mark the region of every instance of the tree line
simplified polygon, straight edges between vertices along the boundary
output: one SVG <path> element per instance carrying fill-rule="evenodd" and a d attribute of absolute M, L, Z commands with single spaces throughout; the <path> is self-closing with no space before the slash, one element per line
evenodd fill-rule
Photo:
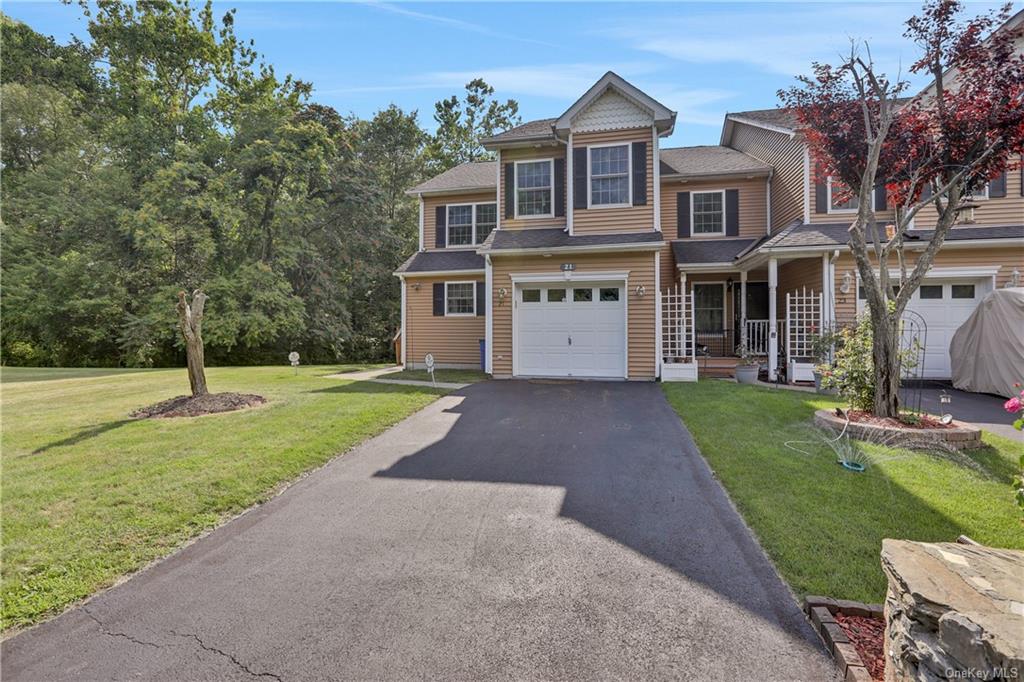
<path fill-rule="evenodd" d="M 492 88 L 479 78 L 435 106 L 436 133 L 425 131 L 416 112 L 390 105 L 366 120 L 315 102 L 313 84 L 276 71 L 234 28 L 234 9 L 216 17 L 212 6 L 163 1 L 130 4 L 105 0 L 67 8 L 85 15 L 89 37 L 61 44 L 6 16 L 0 16 L 4 54 L 0 70 L 2 93 L 2 281 L 0 354 L 6 364 L 77 366 L 161 366 L 181 364 L 185 353 L 175 327 L 177 291 L 201 288 L 208 294 L 204 335 L 210 364 L 278 363 L 296 349 L 306 362 L 371 361 L 387 359 L 400 316 L 399 285 L 392 271 L 416 248 L 418 207 L 404 192 L 425 178 L 465 161 L 487 157 L 477 140 L 520 121 L 516 101 L 497 102 Z"/>

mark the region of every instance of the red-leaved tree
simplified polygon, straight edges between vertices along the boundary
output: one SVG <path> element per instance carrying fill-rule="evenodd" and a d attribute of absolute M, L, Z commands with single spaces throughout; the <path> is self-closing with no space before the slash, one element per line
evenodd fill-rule
<path fill-rule="evenodd" d="M 1024 26 L 1007 27 L 1011 4 L 993 13 L 962 21 L 962 4 L 955 0 L 929 0 L 919 15 L 907 20 L 905 35 L 923 51 L 910 71 L 929 75 L 934 80 L 928 89 L 906 99 L 907 83 L 890 79 L 876 69 L 867 46 L 854 45 L 848 57 L 838 65 L 813 64 L 814 77 L 799 77 L 800 85 L 778 92 L 782 102 L 796 111 L 821 179 L 829 175 L 843 185 L 848 198 L 857 197 L 859 205 L 850 228 L 850 245 L 866 296 L 872 322 L 875 390 L 874 414 L 897 418 L 900 376 L 899 321 L 913 293 L 919 286 L 960 213 L 968 206 L 972 191 L 1017 164 L 1024 149 L 1024 55 L 1016 43 L 1024 33 Z M 922 251 L 904 251 L 904 239 L 916 214 L 929 205 L 934 207 L 938 219 Z M 895 207 L 895 218 L 878 224 L 872 194 L 877 185 L 885 185 L 889 205 Z M 894 282 L 889 269 L 894 259 L 899 278 Z"/>

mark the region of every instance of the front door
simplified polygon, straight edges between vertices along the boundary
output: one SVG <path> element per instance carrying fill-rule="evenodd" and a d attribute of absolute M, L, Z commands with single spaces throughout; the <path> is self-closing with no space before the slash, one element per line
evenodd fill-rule
<path fill-rule="evenodd" d="M 559 282 L 540 284 L 524 284 L 517 287 L 515 299 L 515 374 L 519 376 L 549 376 L 622 378 L 626 376 L 626 351 L 625 288 L 622 282 L 588 283 Z"/>

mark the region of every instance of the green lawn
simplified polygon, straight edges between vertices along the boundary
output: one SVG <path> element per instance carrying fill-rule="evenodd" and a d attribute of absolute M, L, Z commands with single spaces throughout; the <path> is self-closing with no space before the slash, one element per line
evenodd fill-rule
<path fill-rule="evenodd" d="M 144 371 L 3 369 L 2 406 L 3 521 L 2 628 L 29 625 L 104 587 L 271 494 L 277 487 L 375 434 L 436 399 L 440 390 L 321 378 L 351 368 L 307 366 L 295 375 L 291 367 L 215 368 L 206 370 L 211 390 L 261 393 L 269 403 L 246 411 L 186 419 L 131 420 L 126 415 L 135 408 L 188 392 L 184 369 Z"/>
<path fill-rule="evenodd" d="M 487 374 L 478 370 L 452 369 L 436 369 L 434 373 L 434 379 L 438 382 L 463 383 L 473 383 L 489 379 Z M 430 381 L 430 375 L 426 370 L 414 369 L 408 369 L 394 373 L 390 373 L 381 377 L 383 379 L 392 379 L 411 380 Z"/>
<path fill-rule="evenodd" d="M 1012 501 L 1009 481 L 1022 444 L 985 433 L 986 448 L 970 455 L 978 469 L 939 456 L 869 445 L 866 450 L 871 459 L 866 474 L 850 473 L 836 464 L 836 456 L 810 424 L 814 410 L 837 404 L 833 400 L 813 394 L 732 384 L 724 381 L 704 380 L 695 384 L 663 384 L 667 397 L 692 434 L 704 456 L 786 580 L 798 595 L 816 594 L 880 603 L 887 589 L 879 558 L 882 538 L 903 538 L 922 541 L 952 541 L 962 533 L 991 546 L 1024 549 L 1024 530 Z M 791 444 L 810 453 L 805 455 L 786 447 L 786 441 L 811 441 Z"/>

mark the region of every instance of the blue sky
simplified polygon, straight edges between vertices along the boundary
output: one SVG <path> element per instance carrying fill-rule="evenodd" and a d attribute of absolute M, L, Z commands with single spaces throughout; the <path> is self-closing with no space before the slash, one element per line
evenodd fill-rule
<path fill-rule="evenodd" d="M 793 74 L 808 71 L 812 60 L 835 61 L 853 38 L 870 41 L 874 58 L 890 72 L 905 71 L 918 53 L 902 36 L 903 21 L 921 6 L 917 3 L 497 3 L 217 2 L 217 9 L 237 8 L 236 32 L 251 39 L 280 74 L 289 73 L 316 85 L 315 99 L 340 111 L 366 117 L 393 102 L 406 109 L 418 109 L 422 125 L 432 129 L 433 102 L 462 90 L 465 83 L 478 75 L 495 87 L 498 96 L 518 99 L 523 120 L 558 115 L 607 70 L 611 69 L 678 112 L 677 127 L 669 145 L 717 144 L 724 113 L 776 106 L 776 91 L 793 83 Z M 88 37 L 77 5 L 8 2 L 3 11 L 62 41 L 72 34 Z M 994 5 L 972 2 L 967 11 L 978 14 Z"/>

